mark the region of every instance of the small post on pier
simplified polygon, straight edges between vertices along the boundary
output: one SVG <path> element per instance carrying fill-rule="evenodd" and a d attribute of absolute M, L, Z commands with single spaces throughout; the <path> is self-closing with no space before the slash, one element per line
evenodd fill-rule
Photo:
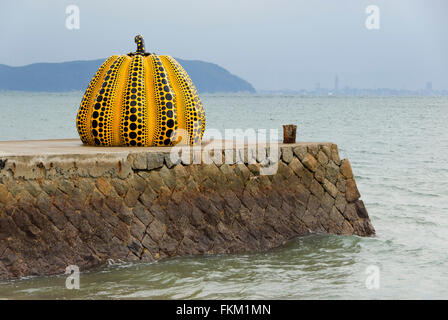
<path fill-rule="evenodd" d="M 290 124 L 288 125 L 283 125 L 283 143 L 295 143 L 296 141 L 296 135 L 297 125 Z"/>

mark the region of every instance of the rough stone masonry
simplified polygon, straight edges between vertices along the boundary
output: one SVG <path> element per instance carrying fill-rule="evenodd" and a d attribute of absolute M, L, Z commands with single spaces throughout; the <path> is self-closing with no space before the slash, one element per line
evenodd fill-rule
<path fill-rule="evenodd" d="M 0 142 L 0 279 L 63 273 L 68 265 L 78 265 L 82 270 L 105 263 L 108 259 L 128 261 L 153 261 L 167 257 L 187 255 L 250 252 L 265 250 L 282 245 L 285 241 L 314 232 L 348 235 L 369 236 L 375 232 L 357 188 L 349 160 L 340 160 L 337 145 L 330 143 L 311 143 L 279 144 L 278 169 L 274 175 L 260 175 L 260 170 L 264 165 L 262 159 L 251 161 L 246 157 L 238 164 L 205 164 L 171 163 L 170 148 L 100 148 L 81 146 L 78 140 L 50 140 L 29 142 Z"/>

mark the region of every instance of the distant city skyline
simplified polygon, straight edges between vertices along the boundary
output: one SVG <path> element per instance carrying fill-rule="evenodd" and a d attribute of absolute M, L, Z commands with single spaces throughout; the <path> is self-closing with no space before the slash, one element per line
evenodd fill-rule
<path fill-rule="evenodd" d="M 432 81 L 428 81 L 422 84 L 422 87 L 418 89 L 406 89 L 382 87 L 374 88 L 351 87 L 343 84 L 340 86 L 339 76 L 336 74 L 333 79 L 333 87 L 322 87 L 320 82 L 316 82 L 314 89 L 299 88 L 297 89 L 261 90 L 258 92 L 263 93 L 281 93 L 319 95 L 339 95 L 343 96 L 348 95 L 420 95 L 424 96 L 437 95 L 448 95 L 448 89 L 434 90 L 433 87 Z"/>
<path fill-rule="evenodd" d="M 149 51 L 189 60 L 199 60 L 216 63 L 253 84 L 257 90 L 315 90 L 317 82 L 321 88 L 334 88 L 334 78 L 337 73 L 339 91 L 346 86 L 352 88 L 393 88 L 403 90 L 421 90 L 429 81 L 433 91 L 448 89 L 448 18 L 448 1 L 444 0 L 383 0 L 367 1 L 335 0 L 297 1 L 239 0 L 145 1 L 128 0 L 124 6 L 121 1 L 113 0 L 107 2 L 82 0 L 38 1 L 25 0 L 21 1 L 3 1 L 0 5 L 0 64 L 16 66 L 40 62 L 55 62 L 98 59 L 135 50 L 134 35 L 142 33 Z M 79 29 L 66 28 L 68 5 L 79 7 Z M 368 14 L 365 9 L 372 4 L 379 8 L 380 23 L 377 28 L 367 28 Z"/>
<path fill-rule="evenodd" d="M 334 91 L 336 94 L 339 90 L 339 79 L 336 73 L 334 80 Z"/>

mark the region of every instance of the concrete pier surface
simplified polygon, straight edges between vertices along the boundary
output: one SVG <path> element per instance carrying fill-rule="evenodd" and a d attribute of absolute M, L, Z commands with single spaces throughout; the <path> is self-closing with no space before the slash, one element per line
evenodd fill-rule
<path fill-rule="evenodd" d="M 111 154 L 135 152 L 167 152 L 167 147 L 137 147 L 99 147 L 83 145 L 79 139 L 56 139 L 54 140 L 35 140 L 13 141 L 0 141 L 0 157 L 11 156 L 17 156 L 26 155 L 30 156 L 53 155 L 70 155 L 77 154 L 81 155 L 90 154 L 104 154 L 106 153 Z M 211 142 L 204 141 L 204 145 L 205 145 Z"/>
<path fill-rule="evenodd" d="M 59 140 L 0 142 L 0 279 L 63 273 L 68 265 L 77 265 L 82 270 L 105 263 L 108 259 L 128 261 L 153 261 L 167 257 L 186 255 L 249 252 L 265 250 L 281 245 L 287 240 L 313 232 L 365 236 L 374 235 L 374 230 L 356 185 L 349 159 L 339 159 L 338 146 L 332 143 L 247 144 L 242 147 L 223 145 L 222 141 L 205 142 L 196 150 L 166 147 L 131 148 L 121 147 L 108 148 L 83 146 L 78 139 Z"/>

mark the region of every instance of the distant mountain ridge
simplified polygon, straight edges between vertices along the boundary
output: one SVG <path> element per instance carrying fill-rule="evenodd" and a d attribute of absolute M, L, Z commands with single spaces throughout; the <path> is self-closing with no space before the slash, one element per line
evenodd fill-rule
<path fill-rule="evenodd" d="M 97 59 L 99 60 L 75 61 L 56 63 L 37 63 L 18 67 L 14 67 L 0 64 L 0 90 L 35 91 L 58 92 L 78 90 L 85 90 L 93 76 L 105 59 Z M 218 65 L 212 63 L 196 60 L 186 60 L 175 58 L 184 68 L 190 76 L 196 87 L 200 93 L 235 92 L 255 92 L 254 87 L 250 83 L 231 73 Z"/>

